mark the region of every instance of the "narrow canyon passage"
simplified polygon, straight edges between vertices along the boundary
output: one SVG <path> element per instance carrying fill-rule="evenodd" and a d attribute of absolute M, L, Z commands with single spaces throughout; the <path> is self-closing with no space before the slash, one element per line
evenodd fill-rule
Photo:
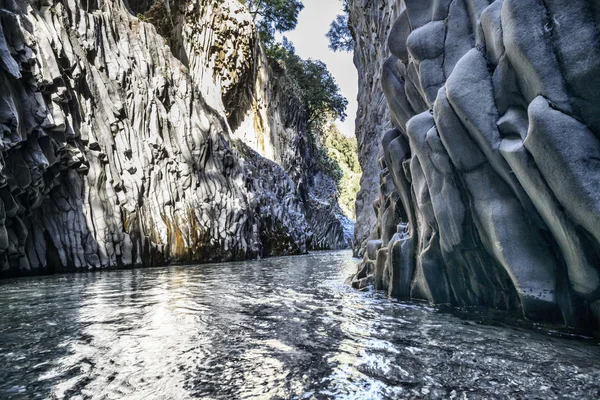
<path fill-rule="evenodd" d="M 195 398 L 226 399 L 309 398 L 313 399 L 458 398 L 522 397 L 525 393 L 535 398 L 594 398 L 600 394 L 600 345 L 582 338 L 554 337 L 551 331 L 517 329 L 499 324 L 477 324 L 487 316 L 480 314 L 467 321 L 424 305 L 391 301 L 378 293 L 354 291 L 342 282 L 357 268 L 349 250 L 246 262 L 114 271 L 4 280 L 0 287 L 0 359 L 0 399 L 78 399 L 149 398 L 180 399 Z"/>
<path fill-rule="evenodd" d="M 600 0 L 0 0 L 0 400 L 9 399 L 446 399 L 600 399 Z"/>

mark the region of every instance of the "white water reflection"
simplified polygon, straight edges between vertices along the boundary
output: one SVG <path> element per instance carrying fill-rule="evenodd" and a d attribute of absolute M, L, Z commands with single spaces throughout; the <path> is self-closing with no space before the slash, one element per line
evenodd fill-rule
<path fill-rule="evenodd" d="M 239 399 L 319 399 L 448 398 L 453 397 L 484 398 L 529 396 L 543 398 L 593 398 L 600 393 L 600 348 L 596 342 L 558 339 L 535 332 L 466 322 L 423 305 L 390 301 L 380 294 L 355 292 L 342 282 L 356 267 L 348 252 L 330 252 L 304 256 L 202 266 L 147 269 L 22 279 L 0 282 L 0 346 L 0 398 L 17 399 Z"/>

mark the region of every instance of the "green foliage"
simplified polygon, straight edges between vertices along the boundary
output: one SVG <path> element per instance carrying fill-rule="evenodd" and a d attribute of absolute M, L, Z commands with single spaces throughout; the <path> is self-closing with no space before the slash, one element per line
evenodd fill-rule
<path fill-rule="evenodd" d="M 329 40 L 329 48 L 334 51 L 353 51 L 355 42 L 351 28 L 349 25 L 349 17 L 347 12 L 346 14 L 337 15 L 335 20 L 330 24 L 330 28 L 326 35 Z"/>
<path fill-rule="evenodd" d="M 281 43 L 274 42 L 274 32 L 290 30 L 296 26 L 298 14 L 303 7 L 299 0 L 245 0 L 254 16 L 266 56 L 273 71 L 287 82 L 286 86 L 291 90 L 294 99 L 298 99 L 298 103 L 302 109 L 306 126 L 309 151 L 315 156 L 314 167 L 328 175 L 336 182 L 340 195 L 339 202 L 346 215 L 354 217 L 355 198 L 358 191 L 361 172 L 357 157 L 356 140 L 344 137 L 331 122 L 336 119 L 344 120 L 346 116 L 345 112 L 348 102 L 341 94 L 335 80 L 322 61 L 309 59 L 305 60 L 298 56 L 292 43 L 284 37 Z M 347 15 L 345 23 L 341 22 L 347 27 Z"/>
<path fill-rule="evenodd" d="M 331 157 L 328 150 L 322 141 L 314 132 L 309 132 L 309 145 L 312 149 L 313 154 L 316 154 L 316 164 L 318 169 L 322 171 L 333 179 L 339 187 L 340 183 L 343 178 L 344 174 L 341 166 L 337 159 Z"/>
<path fill-rule="evenodd" d="M 303 91 L 303 95 L 307 102 L 308 120 L 309 127 L 316 126 L 321 126 L 330 119 L 338 118 L 343 121 L 346 116 L 345 112 L 348 102 L 339 92 L 339 88 L 330 72 L 322 61 L 307 59 L 300 62 L 301 68 L 291 71 L 293 77 L 298 83 Z"/>
<path fill-rule="evenodd" d="M 331 160 L 325 167 L 333 168 L 335 175 L 340 177 L 337 181 L 339 193 L 339 204 L 348 217 L 355 218 L 355 205 L 356 195 L 360 188 L 360 178 L 362 173 L 357 155 L 357 143 L 356 138 L 349 138 L 340 133 L 335 125 L 331 124 L 324 131 L 322 137 L 322 147 L 327 151 L 327 158 Z"/>
<path fill-rule="evenodd" d="M 332 178 L 336 182 L 339 194 L 338 203 L 346 215 L 351 218 L 355 218 L 355 206 L 356 196 L 360 188 L 360 180 L 362 173 L 357 154 L 357 142 L 355 137 L 350 138 L 343 135 L 334 124 L 329 122 L 318 135 L 313 132 L 309 133 L 309 144 L 312 153 L 316 155 L 316 168 Z"/>
<path fill-rule="evenodd" d="M 327 121 L 338 118 L 344 121 L 346 114 L 347 100 L 340 94 L 338 86 L 323 61 L 310 59 L 304 60 L 297 55 L 293 46 L 285 37 L 282 43 L 276 43 L 266 46 L 265 50 L 271 66 L 275 69 L 282 69 L 292 82 L 303 102 L 307 118 L 307 126 L 309 130 L 322 128 Z"/>
<path fill-rule="evenodd" d="M 343 9 L 344 13 L 336 16 L 336 18 L 330 25 L 330 29 L 326 35 L 329 40 L 329 48 L 334 51 L 353 51 L 355 43 L 355 36 L 349 21 L 349 9 L 348 0 L 343 0 Z"/>
<path fill-rule="evenodd" d="M 334 157 L 342 164 L 346 166 L 349 171 L 359 174 L 361 173 L 361 168 L 357 157 L 358 151 L 356 138 L 350 138 L 343 135 L 334 124 L 331 124 L 325 132 L 323 141 L 325 146 L 329 149 L 334 149 L 337 153 Z"/>
<path fill-rule="evenodd" d="M 299 12 L 305 7 L 300 0 L 245 0 L 253 17 L 257 27 L 261 40 L 265 44 L 270 44 L 274 42 L 275 32 L 284 32 L 292 30 L 297 26 Z"/>
<path fill-rule="evenodd" d="M 269 44 L 262 44 L 269 63 L 270 67 L 275 67 L 279 70 L 284 70 L 286 66 L 287 59 L 289 54 L 295 54 L 295 49 L 292 43 L 284 36 L 281 43 L 274 42 Z"/>

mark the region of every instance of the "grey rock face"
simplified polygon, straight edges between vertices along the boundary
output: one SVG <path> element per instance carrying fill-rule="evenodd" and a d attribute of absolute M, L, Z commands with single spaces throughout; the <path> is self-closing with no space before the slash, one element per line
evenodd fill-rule
<path fill-rule="evenodd" d="M 238 1 L 90 1 L 68 0 L 22 1 L 0 0 L 0 127 L 1 137 L 0 210 L 0 274 L 7 275 L 177 262 L 229 260 L 304 252 L 315 242 L 332 249 L 347 246 L 342 227 L 345 221 L 337 217 L 332 204 L 315 229 L 305 211 L 313 178 L 298 172 L 311 158 L 305 147 L 298 145 L 306 134 L 299 122 L 302 117 L 282 105 L 290 102 L 273 85 L 249 14 Z M 147 23 L 132 15 L 145 12 Z M 253 119 L 252 130 L 243 121 Z M 327 228 L 337 234 L 319 234 Z"/>
<path fill-rule="evenodd" d="M 394 6 L 402 11 L 393 24 L 387 43 L 391 55 L 381 65 L 382 90 L 386 97 L 393 129 L 383 135 L 379 195 L 375 203 L 378 221 L 369 238 L 361 267 L 352 284 L 362 288 L 370 281 L 393 296 L 466 306 L 477 305 L 519 310 L 529 319 L 556 321 L 578 326 L 594 326 L 600 319 L 600 189 L 598 111 L 600 81 L 596 8 L 587 1 L 534 0 L 460 1 L 403 1 Z"/>
<path fill-rule="evenodd" d="M 359 72 L 358 109 L 356 119 L 356 134 L 359 152 L 358 157 L 363 173 L 356 201 L 356 221 L 354 233 L 354 254 L 362 256 L 367 241 L 378 220 L 372 206 L 378 207 L 376 201 L 378 196 L 379 180 L 379 170 L 378 159 L 381 155 L 381 134 L 390 128 L 389 113 L 381 88 L 382 75 L 381 70 L 381 63 L 389 54 L 387 47 L 381 45 L 386 39 L 398 12 L 397 8 L 392 2 L 383 0 L 372 1 L 356 0 L 350 0 L 348 4 L 350 9 L 350 24 L 356 34 L 356 44 L 354 54 L 354 63 Z"/>

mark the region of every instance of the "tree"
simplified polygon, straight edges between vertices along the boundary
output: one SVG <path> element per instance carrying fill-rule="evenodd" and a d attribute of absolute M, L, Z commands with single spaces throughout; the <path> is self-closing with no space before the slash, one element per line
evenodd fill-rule
<path fill-rule="evenodd" d="M 275 31 L 282 32 L 292 30 L 297 26 L 299 12 L 305 7 L 300 0 L 245 0 L 247 4 L 255 22 L 262 42 L 268 44 L 274 42 Z"/>
<path fill-rule="evenodd" d="M 292 42 L 291 42 L 284 36 L 281 43 L 273 41 L 273 42 L 265 45 L 264 48 L 265 53 L 272 68 L 273 67 L 278 66 L 278 67 L 285 68 L 286 61 L 290 55 L 295 55 L 295 49 Z"/>
<path fill-rule="evenodd" d="M 329 40 L 329 48 L 334 51 L 352 51 L 355 43 L 351 28 L 349 24 L 349 19 L 347 11 L 345 14 L 337 15 L 336 19 L 330 24 L 330 28 L 326 35 Z"/>
<path fill-rule="evenodd" d="M 290 80 L 303 102 L 307 120 L 307 127 L 319 129 L 329 120 L 338 118 L 343 121 L 346 116 L 345 112 L 348 102 L 339 92 L 339 88 L 334 78 L 328 70 L 326 65 L 322 61 L 309 59 L 304 60 L 296 54 L 293 44 L 284 37 L 282 43 L 273 43 L 266 46 L 265 50 L 271 67 L 283 69 L 285 74 Z"/>
<path fill-rule="evenodd" d="M 292 76 L 301 88 L 303 97 L 305 101 L 308 117 L 307 125 L 311 128 L 315 126 L 321 126 L 330 119 L 340 118 L 343 122 L 346 116 L 345 112 L 348 102 L 339 92 L 339 88 L 330 72 L 322 61 L 309 59 L 300 61 L 301 68 L 292 71 Z"/>

